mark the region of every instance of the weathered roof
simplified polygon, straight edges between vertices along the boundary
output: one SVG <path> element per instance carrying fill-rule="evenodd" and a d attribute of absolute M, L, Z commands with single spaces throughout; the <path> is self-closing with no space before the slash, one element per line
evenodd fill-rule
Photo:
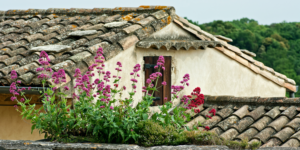
<path fill-rule="evenodd" d="M 66 70 L 68 83 L 73 78 L 74 70 L 79 67 L 83 72 L 87 70 L 88 66 L 94 63 L 93 57 L 96 51 L 100 46 L 104 48 L 104 55 L 106 60 L 112 57 L 143 39 L 147 38 L 152 33 L 160 30 L 173 21 L 175 11 L 173 7 L 163 6 L 142 6 L 130 8 L 120 7 L 111 9 L 109 8 L 80 9 L 73 8 L 69 9 L 49 9 L 45 10 L 37 9 L 0 11 L 0 82 L 5 85 L 11 82 L 9 75 L 12 69 L 16 70 L 22 83 L 28 85 L 39 85 L 40 83 L 37 79 L 37 74 L 36 69 L 39 65 L 38 60 L 40 50 L 46 50 L 51 60 L 51 68 L 56 71 L 62 68 Z"/>
<path fill-rule="evenodd" d="M 56 71 L 64 67 L 67 73 L 67 84 L 72 80 L 75 68 L 80 68 L 83 72 L 87 70 L 88 66 L 94 63 L 93 58 L 98 47 L 104 47 L 104 57 L 107 60 L 126 49 L 138 43 L 137 46 L 145 48 L 154 47 L 158 49 L 162 48 L 171 49 L 183 49 L 187 50 L 191 48 L 198 49 L 200 48 L 213 47 L 233 59 L 247 67 L 253 71 L 282 86 L 292 91 L 296 91 L 295 81 L 286 77 L 286 76 L 276 72 L 272 69 L 255 60 L 246 53 L 244 53 L 238 48 L 226 43 L 231 39 L 221 36 L 215 36 L 202 30 L 197 26 L 190 23 L 185 19 L 176 15 L 174 7 L 164 6 L 142 6 L 138 7 L 117 7 L 112 9 L 108 8 L 80 9 L 75 8 L 67 9 L 59 9 L 51 8 L 46 10 L 40 9 L 16 10 L 0 11 L 0 83 L 7 85 L 11 82 L 9 75 L 12 69 L 16 70 L 22 83 L 26 85 L 38 85 L 41 83 L 37 79 L 38 74 L 35 70 L 39 66 L 38 59 L 40 50 L 47 50 L 50 55 L 51 62 L 51 68 Z M 179 26 L 195 36 L 198 40 L 176 40 L 178 41 L 166 40 L 161 42 L 157 41 L 143 41 L 152 34 L 164 28 L 172 22 L 174 22 Z"/>
<path fill-rule="evenodd" d="M 244 97 L 222 96 L 210 96 L 206 95 L 203 110 L 201 113 L 194 115 L 193 119 L 186 125 L 191 126 L 199 122 L 204 126 L 209 126 L 211 130 L 227 140 L 237 140 L 248 139 L 249 142 L 258 141 L 262 141 L 262 147 L 271 147 L 275 146 L 290 147 L 300 147 L 300 98 L 273 97 L 269 98 L 257 97 Z M 206 120 L 204 115 L 212 115 L 207 112 L 215 107 L 217 114 L 211 118 L 213 119 Z"/>

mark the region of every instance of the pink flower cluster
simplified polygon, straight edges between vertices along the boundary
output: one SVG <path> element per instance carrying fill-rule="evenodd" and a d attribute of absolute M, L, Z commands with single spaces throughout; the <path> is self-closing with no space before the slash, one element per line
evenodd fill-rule
<path fill-rule="evenodd" d="M 41 51 L 40 55 L 39 62 L 41 65 L 45 66 L 49 65 L 50 60 L 47 53 L 45 51 Z"/>
<path fill-rule="evenodd" d="M 185 85 L 189 86 L 188 80 L 189 82 L 190 78 L 189 74 L 185 74 L 183 78 L 183 81 L 179 82 L 182 84 L 187 84 Z"/>
<path fill-rule="evenodd" d="M 16 95 L 17 96 L 21 94 L 19 93 L 23 91 L 26 90 L 25 88 L 18 89 L 17 87 L 19 83 L 20 85 L 21 83 L 21 81 L 14 81 L 16 82 L 12 82 L 10 86 L 10 89 L 9 90 L 12 95 L 13 93 L 13 95 L 10 99 L 13 101 L 17 99 Z M 12 70 L 11 77 L 11 79 L 16 79 L 18 77 L 15 70 Z M 19 100 L 22 102 L 24 102 L 24 99 L 22 98 Z M 29 88 L 28 88 L 29 91 L 31 89 Z"/>
<path fill-rule="evenodd" d="M 62 82 L 66 82 L 66 77 L 64 69 L 59 69 L 58 72 L 54 72 L 52 75 L 52 81 L 56 84 L 60 84 Z"/>
<path fill-rule="evenodd" d="M 43 79 L 41 80 L 45 79 L 49 78 L 49 77 L 46 72 L 48 72 L 51 73 L 52 71 L 52 69 L 47 67 L 48 65 L 49 67 L 50 58 L 49 60 L 48 54 L 44 51 L 43 50 L 40 54 L 39 63 L 44 67 L 37 68 L 36 71 L 38 72 L 42 72 L 38 77 L 38 79 Z M 46 71 L 45 73 L 44 70 Z"/>
<path fill-rule="evenodd" d="M 10 76 L 12 77 L 10 78 L 14 80 L 15 78 L 16 80 L 18 76 L 16 71 L 14 70 L 12 70 Z"/>
<path fill-rule="evenodd" d="M 121 66 L 122 68 L 122 63 L 118 61 L 117 63 L 118 67 L 114 69 L 117 70 L 118 72 L 122 71 Z"/>
<path fill-rule="evenodd" d="M 158 60 L 157 61 L 157 65 L 153 68 L 157 69 L 161 67 L 164 71 L 165 69 L 164 65 L 165 61 L 163 56 L 159 56 Z"/>
<path fill-rule="evenodd" d="M 133 70 L 134 71 L 129 74 L 133 76 L 134 77 L 130 80 L 133 82 L 132 85 L 133 90 L 134 90 L 137 88 L 136 84 L 138 81 L 136 78 L 136 77 L 140 77 L 140 75 L 136 72 L 140 71 L 140 66 L 141 68 L 140 64 L 136 64 L 133 69 Z M 135 92 L 137 91 L 133 91 Z"/>

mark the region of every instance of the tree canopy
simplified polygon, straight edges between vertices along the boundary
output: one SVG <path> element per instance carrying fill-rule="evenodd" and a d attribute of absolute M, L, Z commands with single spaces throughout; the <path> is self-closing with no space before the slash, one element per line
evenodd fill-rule
<path fill-rule="evenodd" d="M 257 56 L 253 59 L 263 62 L 267 66 L 273 68 L 274 70 L 287 76 L 287 77 L 295 80 L 297 84 L 300 84 L 300 22 L 288 22 L 274 23 L 270 25 L 260 25 L 257 21 L 252 19 L 244 18 L 237 20 L 229 21 L 225 21 L 217 20 L 209 23 L 199 24 L 199 23 L 186 18 L 190 22 L 198 26 L 202 29 L 215 35 L 222 35 L 233 39 L 232 45 L 234 45 L 242 49 L 246 49 L 257 54 Z M 296 92 L 296 96 L 300 97 L 300 92 Z"/>

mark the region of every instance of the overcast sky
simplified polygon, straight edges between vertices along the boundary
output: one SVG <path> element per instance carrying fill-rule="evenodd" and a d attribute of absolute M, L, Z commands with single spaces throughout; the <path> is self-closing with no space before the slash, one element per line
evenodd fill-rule
<path fill-rule="evenodd" d="M 103 8 L 126 7 L 137 7 L 141 5 L 159 5 L 174 6 L 178 15 L 183 17 L 187 17 L 191 19 L 200 23 L 205 23 L 210 22 L 214 20 L 221 20 L 228 21 L 245 17 L 257 20 L 261 24 L 266 24 L 277 23 L 285 21 L 290 22 L 300 22 L 300 7 L 300 0 L 0 0 L 0 10 L 19 9 L 25 9 L 34 8 L 38 9 L 57 8 Z"/>

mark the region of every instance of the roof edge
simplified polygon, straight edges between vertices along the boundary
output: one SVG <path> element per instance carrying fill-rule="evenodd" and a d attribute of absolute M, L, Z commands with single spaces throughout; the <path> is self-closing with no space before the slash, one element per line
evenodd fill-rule
<path fill-rule="evenodd" d="M 276 106 L 282 107 L 280 108 L 283 110 L 284 110 L 288 107 L 293 105 L 294 106 L 300 106 L 300 99 L 299 97 L 295 98 L 279 97 L 258 97 L 260 96 L 252 97 L 245 97 L 225 96 L 217 96 L 205 95 L 205 101 L 204 106 L 207 107 L 217 105 L 220 107 L 224 107 L 228 105 L 232 105 L 237 109 L 245 105 L 247 105 L 251 108 L 254 109 L 260 106 L 265 106 L 267 110 L 268 109 L 271 109 Z"/>
<path fill-rule="evenodd" d="M 141 5 L 143 6 L 135 7 L 125 7 L 105 8 L 95 8 L 91 9 L 75 8 L 66 9 L 64 8 L 57 8 L 41 9 L 37 9 L 19 10 L 15 9 L 4 11 L 0 11 L 0 17 L 2 16 L 6 16 L 25 15 L 44 15 L 57 14 L 55 15 L 63 14 L 72 15 L 70 16 L 79 15 L 87 15 L 94 14 L 98 15 L 103 14 L 125 14 L 129 12 L 138 12 L 136 13 L 143 12 L 154 12 L 160 10 L 164 10 L 168 11 L 174 9 L 174 10 L 176 9 L 172 6 L 158 6 L 160 5 L 155 6 L 145 5 Z"/>

